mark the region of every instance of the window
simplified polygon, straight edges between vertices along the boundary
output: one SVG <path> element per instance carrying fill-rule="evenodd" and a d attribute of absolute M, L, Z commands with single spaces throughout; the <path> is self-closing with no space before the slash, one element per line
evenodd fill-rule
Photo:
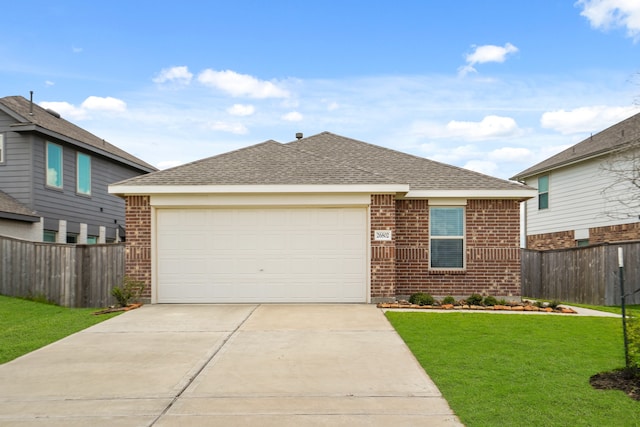
<path fill-rule="evenodd" d="M 87 195 L 91 195 L 91 156 L 81 153 L 77 153 L 77 193 Z"/>
<path fill-rule="evenodd" d="M 549 175 L 543 175 L 538 178 L 538 208 L 539 210 L 543 209 L 547 209 L 549 205 Z"/>
<path fill-rule="evenodd" d="M 1 134 L 0 132 L 0 164 L 4 163 L 5 153 L 4 138 L 4 134 Z"/>
<path fill-rule="evenodd" d="M 464 207 L 431 207 L 429 221 L 430 227 L 430 268 L 449 268 L 460 269 L 464 268 Z"/>
<path fill-rule="evenodd" d="M 48 142 L 46 144 L 46 182 L 47 186 L 58 188 L 62 188 L 63 184 L 63 172 L 62 167 L 63 153 L 62 146 Z"/>
<path fill-rule="evenodd" d="M 55 243 L 57 240 L 57 232 L 55 231 L 48 230 L 44 230 L 43 235 L 43 242 Z"/>
<path fill-rule="evenodd" d="M 97 244 L 98 242 L 98 236 L 88 236 L 87 239 L 87 244 Z"/>
<path fill-rule="evenodd" d="M 72 244 L 76 244 L 78 240 L 78 234 L 74 233 L 67 233 L 66 238 L 66 242 Z"/>

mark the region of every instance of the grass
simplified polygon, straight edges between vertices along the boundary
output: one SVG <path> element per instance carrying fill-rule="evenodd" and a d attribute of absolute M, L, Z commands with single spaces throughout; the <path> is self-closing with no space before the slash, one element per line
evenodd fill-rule
<path fill-rule="evenodd" d="M 5 363 L 27 353 L 39 348 L 112 317 L 119 313 L 97 316 L 93 315 L 96 309 L 74 308 L 66 308 L 50 304 L 9 297 L 0 295 L 0 364 Z"/>
<path fill-rule="evenodd" d="M 589 378 L 596 373 L 624 367 L 624 352 L 620 320 L 613 318 L 554 316 L 501 315 L 462 313 L 419 313 L 387 312 L 387 317 L 440 390 L 462 422 L 468 427 L 479 426 L 512 426 L 533 425 L 556 426 L 640 426 L 640 402 L 633 400 L 620 391 L 594 390 L 589 383 Z"/>

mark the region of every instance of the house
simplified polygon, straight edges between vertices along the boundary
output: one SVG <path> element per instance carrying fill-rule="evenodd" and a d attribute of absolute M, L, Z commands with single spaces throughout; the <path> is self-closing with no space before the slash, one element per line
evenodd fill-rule
<path fill-rule="evenodd" d="M 636 114 L 521 172 L 512 178 L 538 190 L 538 195 L 525 203 L 526 247 L 530 249 L 545 250 L 573 247 L 598 243 L 640 239 L 640 207 L 638 196 L 640 190 L 630 182 L 640 168 L 636 162 L 640 160 L 638 143 L 640 139 L 640 114 Z"/>
<path fill-rule="evenodd" d="M 54 111 L 47 110 L 20 96 L 0 97 L 0 235 L 35 241 L 66 243 L 100 243 L 121 241 L 124 236 L 125 208 L 123 199 L 107 193 L 108 184 L 157 170 L 158 169 L 64 119 Z"/>
<path fill-rule="evenodd" d="M 109 191 L 126 199 L 127 237 L 126 275 L 146 283 L 145 297 L 154 303 L 341 302 L 382 302 L 422 291 L 437 296 L 468 297 L 472 292 L 516 299 L 520 296 L 520 246 L 519 242 L 520 202 L 536 194 L 535 190 L 522 185 L 326 132 L 284 144 L 272 140 L 184 165 L 112 184 Z"/>

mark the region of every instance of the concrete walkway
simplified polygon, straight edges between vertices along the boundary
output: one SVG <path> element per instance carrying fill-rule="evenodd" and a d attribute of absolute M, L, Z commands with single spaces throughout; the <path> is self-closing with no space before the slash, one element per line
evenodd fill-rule
<path fill-rule="evenodd" d="M 342 426 L 374 425 L 415 426 L 461 426 L 459 420 L 379 309 L 369 305 L 149 305 L 114 318 L 0 366 L 0 426 L 197 426 L 210 425 L 239 426 Z"/>

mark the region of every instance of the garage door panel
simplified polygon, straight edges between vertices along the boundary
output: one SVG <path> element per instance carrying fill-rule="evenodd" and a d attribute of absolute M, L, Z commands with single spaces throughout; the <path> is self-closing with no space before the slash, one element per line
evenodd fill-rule
<path fill-rule="evenodd" d="M 157 290 L 157 302 L 366 302 L 367 263 L 366 259 L 368 235 L 365 208 L 262 208 L 258 209 L 157 209 Z"/>

